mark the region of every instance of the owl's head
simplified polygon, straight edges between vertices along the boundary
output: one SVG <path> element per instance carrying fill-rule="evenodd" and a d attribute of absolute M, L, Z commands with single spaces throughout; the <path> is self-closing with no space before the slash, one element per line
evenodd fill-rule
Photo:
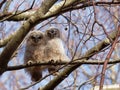
<path fill-rule="evenodd" d="M 28 37 L 27 42 L 27 43 L 35 45 L 40 45 L 45 44 L 45 38 L 44 33 L 40 31 L 34 30 L 35 31 L 31 31 Z"/>
<path fill-rule="evenodd" d="M 50 39 L 56 38 L 60 38 L 60 33 L 59 29 L 55 28 L 48 28 L 50 29 L 46 30 L 45 34 L 47 38 L 48 37 Z"/>

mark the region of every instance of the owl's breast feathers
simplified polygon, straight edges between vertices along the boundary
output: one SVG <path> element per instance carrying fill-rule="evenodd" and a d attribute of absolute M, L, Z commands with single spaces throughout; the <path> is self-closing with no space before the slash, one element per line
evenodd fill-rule
<path fill-rule="evenodd" d="M 65 58 L 67 62 L 69 58 L 66 56 L 65 50 L 61 39 L 57 38 L 53 39 L 52 39 L 48 41 L 48 45 L 46 47 L 45 54 L 48 60 L 52 60 L 51 59 L 56 61 L 61 60 L 65 60 Z"/>
<path fill-rule="evenodd" d="M 44 57 L 44 48 L 46 47 L 42 46 L 44 47 L 40 46 L 42 47 L 38 46 L 33 46 L 35 47 L 28 47 L 31 49 L 27 49 L 26 47 L 26 52 L 27 52 L 25 56 L 26 63 L 27 62 L 30 60 L 35 61 L 39 61 L 43 59 Z"/>

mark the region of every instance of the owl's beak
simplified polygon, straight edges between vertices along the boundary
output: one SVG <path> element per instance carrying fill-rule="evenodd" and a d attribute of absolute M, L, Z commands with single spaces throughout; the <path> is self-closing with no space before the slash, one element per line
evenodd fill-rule
<path fill-rule="evenodd" d="M 40 39 L 39 37 L 34 37 L 33 40 L 36 44 Z"/>
<path fill-rule="evenodd" d="M 36 43 L 37 43 L 39 39 L 35 38 L 34 41 Z"/>
<path fill-rule="evenodd" d="M 54 38 L 55 34 L 56 36 L 56 31 L 55 30 L 51 30 L 48 34 L 50 38 Z"/>

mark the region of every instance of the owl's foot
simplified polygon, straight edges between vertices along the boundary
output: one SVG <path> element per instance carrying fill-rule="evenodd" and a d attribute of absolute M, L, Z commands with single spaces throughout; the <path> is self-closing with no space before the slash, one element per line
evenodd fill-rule
<path fill-rule="evenodd" d="M 54 63 L 56 61 L 52 59 L 48 61 L 50 62 L 48 63 Z"/>
<path fill-rule="evenodd" d="M 49 63 L 54 64 L 52 65 L 56 66 L 56 64 L 55 60 L 51 59 L 50 61 L 49 59 Z"/>
<path fill-rule="evenodd" d="M 29 60 L 27 63 L 27 65 L 30 65 L 34 63 L 32 60 Z"/>

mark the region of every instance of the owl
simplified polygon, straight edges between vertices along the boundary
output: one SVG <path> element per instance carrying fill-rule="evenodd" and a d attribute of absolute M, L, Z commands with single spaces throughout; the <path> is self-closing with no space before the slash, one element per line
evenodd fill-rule
<path fill-rule="evenodd" d="M 56 28 L 51 27 L 50 29 L 49 27 L 49 29 L 45 31 L 45 35 L 47 42 L 45 50 L 45 56 L 46 60 L 53 60 L 54 62 L 69 61 L 70 60 L 67 55 L 66 55 L 64 46 L 60 36 L 60 30 L 59 30 Z M 56 65 L 57 66 L 49 66 L 48 69 L 49 72 L 52 73 L 56 71 L 58 70 L 56 69 L 60 68 Z M 54 75 L 59 74 L 57 72 L 52 75 Z"/>
<path fill-rule="evenodd" d="M 59 62 L 63 60 L 64 61 L 69 61 L 69 59 L 65 52 L 64 46 L 60 37 L 60 31 L 56 28 L 49 28 L 49 29 L 44 32 L 46 33 L 44 33 L 40 31 L 35 30 L 30 32 L 30 33 L 27 37 L 25 51 L 24 58 L 24 62 L 25 64 L 29 62 L 35 62 L 39 61 L 44 62 L 48 62 L 52 60 L 56 62 Z M 31 76 L 31 80 L 33 81 L 37 81 L 42 78 L 42 71 L 45 71 L 43 70 L 48 69 L 49 73 L 53 73 L 53 75 L 59 74 L 57 72 L 55 73 L 52 72 L 56 72 L 54 71 L 58 70 L 59 66 L 55 65 L 57 66 L 47 65 L 49 66 L 37 66 L 26 68 L 25 69 L 26 72 Z"/>
<path fill-rule="evenodd" d="M 35 31 L 31 31 L 29 35 L 27 37 L 25 51 L 24 58 L 24 62 L 25 64 L 32 61 L 33 62 L 37 62 L 37 60 L 41 60 L 40 61 L 44 60 L 45 54 L 44 56 L 44 52 L 46 44 L 46 39 L 44 33 L 40 31 L 34 30 Z M 31 76 L 31 80 L 34 81 L 38 81 L 41 77 L 42 79 L 42 70 L 45 69 L 41 66 L 35 66 L 33 67 L 25 68 L 25 71 Z"/>

